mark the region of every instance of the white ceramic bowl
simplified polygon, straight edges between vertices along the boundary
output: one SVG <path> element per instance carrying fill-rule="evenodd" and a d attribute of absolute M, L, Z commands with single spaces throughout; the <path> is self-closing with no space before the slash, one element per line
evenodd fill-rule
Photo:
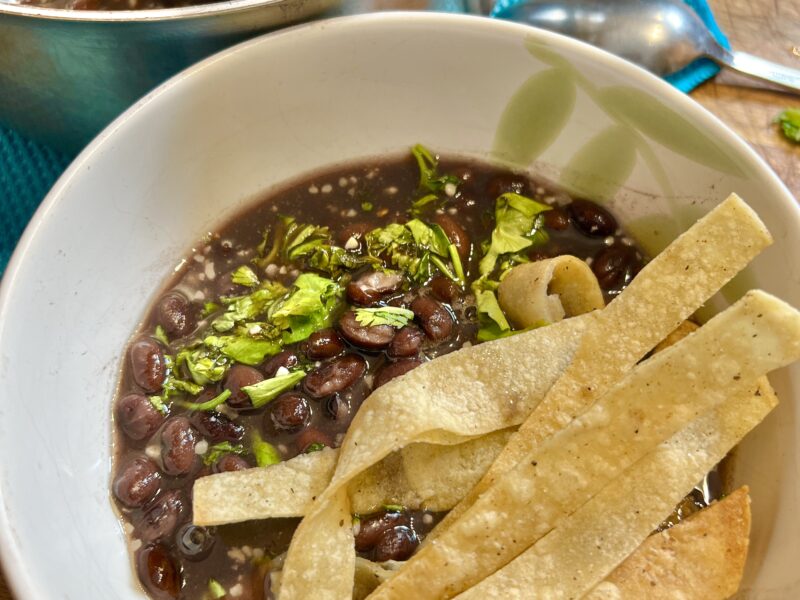
<path fill-rule="evenodd" d="M 109 127 L 76 161 L 56 185 L 28 229 L 8 269 L 0 297 L 0 537 L 4 567 L 20 599 L 140 599 L 120 527 L 109 502 L 110 408 L 123 348 L 158 287 L 193 241 L 270 186 L 330 163 L 400 151 L 419 141 L 441 151 L 514 161 L 583 192 L 608 199 L 652 252 L 733 190 L 750 202 L 767 223 L 777 241 L 727 293 L 728 300 L 755 284 L 800 307 L 800 210 L 777 178 L 740 138 L 684 95 L 632 65 L 578 42 L 513 24 L 467 17 L 427 14 L 393 14 L 318 22 L 239 45 L 190 69 L 149 95 Z M 753 597 L 783 599 L 800 595 L 800 532 L 797 407 L 800 396 L 800 366 L 772 377 L 783 404 L 744 442 L 736 464 L 736 480 L 751 484 L 755 512 L 752 553 L 744 585 Z"/>

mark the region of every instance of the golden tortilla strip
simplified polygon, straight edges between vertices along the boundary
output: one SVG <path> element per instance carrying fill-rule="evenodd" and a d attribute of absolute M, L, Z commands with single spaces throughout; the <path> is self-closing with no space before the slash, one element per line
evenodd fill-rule
<path fill-rule="evenodd" d="M 751 520 L 749 495 L 747 487 L 742 487 L 723 499 L 692 515 L 672 528 L 651 536 L 601 583 L 585 596 L 583 600 L 637 600 L 643 598 L 650 600 L 669 600 L 677 598 L 701 598 L 705 600 L 725 600 L 737 592 L 742 578 L 748 551 Z"/>
<path fill-rule="evenodd" d="M 700 415 L 728 399 L 747 392 L 758 377 L 800 358 L 800 313 L 783 302 L 761 291 L 751 291 L 732 307 L 719 314 L 693 334 L 641 364 L 590 409 L 499 478 L 448 530 L 419 550 L 394 576 L 371 595 L 376 599 L 401 598 L 449 598 L 465 590 L 498 570 L 557 526 L 562 519 L 579 508 L 625 470 Z"/>
<path fill-rule="evenodd" d="M 559 600 L 583 597 L 640 545 L 661 522 L 670 515 L 676 505 L 695 484 L 777 405 L 777 399 L 765 377 L 754 385 L 756 392 L 750 391 L 726 401 L 694 421 L 632 466 L 531 547 L 505 566 L 457 597 L 461 600 L 520 598 Z M 650 598 L 650 593 L 629 598 Z M 709 598 L 705 593 L 688 597 Z M 709 556 L 709 566 L 713 566 L 715 557 Z"/>
<path fill-rule="evenodd" d="M 507 318 L 516 328 L 526 328 L 536 324 L 557 322 L 567 317 L 575 316 L 603 308 L 605 304 L 602 292 L 595 276 L 590 267 L 582 260 L 573 256 L 563 255 L 557 257 L 516 266 L 509 271 L 500 284 L 498 290 L 498 300 Z"/>
<path fill-rule="evenodd" d="M 449 510 L 474 486 L 508 441 L 511 430 L 502 430 L 452 446 L 413 444 L 389 456 L 360 475 L 349 488 L 352 512 L 364 514 L 374 512 L 386 504 L 399 504 L 410 508 L 437 511 Z M 267 467 L 211 475 L 197 479 L 193 491 L 193 506 L 194 524 L 202 526 L 219 525 L 259 519 L 303 516 L 315 498 L 325 490 L 333 474 L 338 454 L 338 449 L 326 449 L 320 452 L 299 455 L 287 461 Z"/>
<path fill-rule="evenodd" d="M 352 600 L 362 600 L 365 598 L 382 583 L 391 577 L 400 564 L 395 561 L 389 561 L 382 563 L 376 563 L 360 557 L 356 557 L 355 566 L 355 574 Z"/>
<path fill-rule="evenodd" d="M 591 313 L 597 318 L 592 321 L 570 366 L 524 423 L 478 485 L 446 517 L 429 536 L 430 541 L 441 535 L 498 476 L 510 469 L 545 440 L 586 410 L 652 349 L 752 260 L 759 252 L 772 243 L 770 234 L 753 210 L 736 195 L 732 194 L 656 256 L 604 310 Z"/>
<path fill-rule="evenodd" d="M 343 442 L 334 476 L 328 488 L 317 499 L 294 534 L 284 568 L 280 598 L 350 598 L 354 573 L 342 556 L 354 554 L 351 531 L 349 543 L 343 546 L 335 539 L 318 535 L 321 529 L 333 530 L 341 512 L 349 509 L 349 499 L 338 492 L 357 476 L 393 452 L 416 442 L 455 444 L 520 423 L 541 399 L 570 362 L 588 321 L 593 314 L 564 320 L 549 326 L 460 350 L 437 358 L 382 386 L 370 395 L 358 411 Z"/>

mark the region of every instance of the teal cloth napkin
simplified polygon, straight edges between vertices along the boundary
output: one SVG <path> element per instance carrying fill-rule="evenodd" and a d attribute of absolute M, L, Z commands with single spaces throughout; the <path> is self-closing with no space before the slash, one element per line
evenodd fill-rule
<path fill-rule="evenodd" d="M 52 149 L 24 138 L 12 130 L 0 127 L 0 275 L 2 274 L 23 230 L 46 193 L 74 157 L 62 154 Z M 669 76 L 665 79 L 682 91 L 687 92 L 716 74 L 720 69 L 709 59 L 699 59 L 677 73 Z M 716 23 L 711 10 L 706 0 L 684 0 L 696 11 L 722 45 L 729 49 L 729 42 Z M 453 12 L 464 11 L 463 0 L 435 0 L 430 4 L 434 10 Z M 503 10 L 522 0 L 499 0 L 492 11 L 492 16 L 501 16 Z M 345 5 L 343 13 L 350 12 Z"/>

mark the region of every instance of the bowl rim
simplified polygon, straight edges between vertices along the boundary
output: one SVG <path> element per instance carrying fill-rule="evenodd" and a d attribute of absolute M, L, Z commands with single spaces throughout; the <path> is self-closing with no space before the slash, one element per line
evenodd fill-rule
<path fill-rule="evenodd" d="M 219 14 L 234 14 L 258 8 L 284 5 L 293 2 L 303 4 L 309 0 L 221 0 L 203 4 L 172 8 L 129 10 L 79 10 L 43 7 L 7 3 L 0 0 L 0 19 L 4 15 L 48 21 L 60 21 L 84 23 L 144 23 L 207 18 Z M 324 3 L 331 4 L 332 0 L 320 0 Z M 343 0 L 333 0 L 334 3 Z"/>
<path fill-rule="evenodd" d="M 11 256 L 4 275 L 0 281 L 0 352 L 4 343 L 3 335 L 7 312 L 15 291 L 15 282 L 24 270 L 27 251 L 38 242 L 37 233 L 70 186 L 71 180 L 84 171 L 96 153 L 104 150 L 108 143 L 139 113 L 186 79 L 200 76 L 209 65 L 247 51 L 253 47 L 285 37 L 298 37 L 297 43 L 302 43 L 303 36 L 317 36 L 348 29 L 395 23 L 412 27 L 418 23 L 451 25 L 455 23 L 466 32 L 468 28 L 494 28 L 511 36 L 528 37 L 533 36 L 546 41 L 559 51 L 565 50 L 606 65 L 644 83 L 669 103 L 683 109 L 692 118 L 704 123 L 714 130 L 722 142 L 735 148 L 738 153 L 752 164 L 763 179 L 782 200 L 785 207 L 800 220 L 800 205 L 784 183 L 761 156 L 742 138 L 717 117 L 697 102 L 662 79 L 626 60 L 573 38 L 514 22 L 473 15 L 419 11 L 387 11 L 323 19 L 292 26 L 248 40 L 221 51 L 189 67 L 166 81 L 144 96 L 113 121 L 79 154 L 50 190 L 32 217 Z M 3 496 L 2 476 L 0 479 L 0 565 L 13 594 L 27 600 L 49 600 L 29 571 L 17 542 Z M 265 0 L 234 0 L 230 4 L 259 4 Z M 282 0 L 266 0 L 271 4 Z"/>

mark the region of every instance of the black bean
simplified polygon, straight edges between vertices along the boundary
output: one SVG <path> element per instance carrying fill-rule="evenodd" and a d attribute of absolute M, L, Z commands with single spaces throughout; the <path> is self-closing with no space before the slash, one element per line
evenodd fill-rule
<path fill-rule="evenodd" d="M 439 300 L 452 304 L 458 297 L 460 293 L 459 287 L 449 278 L 443 275 L 437 275 L 431 279 L 430 284 L 432 292 Z"/>
<path fill-rule="evenodd" d="M 589 237 L 606 237 L 614 234 L 617 228 L 617 223 L 614 217 L 605 209 L 593 202 L 582 199 L 575 199 L 566 207 L 577 229 Z"/>
<path fill-rule="evenodd" d="M 327 447 L 333 447 L 333 441 L 330 435 L 320 430 L 310 426 L 298 434 L 296 441 L 296 445 L 300 453 L 302 453 L 309 449 L 310 446 L 320 444 Z"/>
<path fill-rule="evenodd" d="M 291 391 L 283 394 L 271 402 L 267 418 L 274 429 L 280 431 L 296 432 L 306 426 L 311 418 L 311 408 L 307 399 L 300 393 Z"/>
<path fill-rule="evenodd" d="M 156 308 L 156 320 L 162 327 L 170 339 L 184 337 L 193 331 L 196 325 L 196 318 L 194 308 L 184 295 L 173 292 L 162 297 L 159 301 Z"/>
<path fill-rule="evenodd" d="M 156 464 L 152 461 L 144 457 L 137 457 L 125 465 L 118 473 L 113 484 L 113 490 L 116 497 L 125 505 L 132 508 L 141 507 L 157 494 L 161 485 L 161 475 Z"/>
<path fill-rule="evenodd" d="M 529 180 L 523 176 L 502 173 L 494 176 L 487 183 L 486 188 L 486 192 L 490 199 L 494 200 L 501 195 L 508 192 L 529 196 L 531 195 L 531 190 Z"/>
<path fill-rule="evenodd" d="M 182 521 L 188 516 L 188 505 L 182 490 L 173 489 L 165 492 L 154 500 L 151 506 L 147 507 L 137 528 L 139 535 L 144 542 L 162 541 L 173 534 Z"/>
<path fill-rule="evenodd" d="M 415 533 L 411 528 L 404 526 L 398 526 L 387 530 L 383 533 L 375 544 L 373 556 L 375 562 L 382 562 L 390 560 L 402 561 L 408 559 L 414 552 L 419 544 L 419 541 Z"/>
<path fill-rule="evenodd" d="M 453 218 L 446 214 L 435 215 L 434 222 L 442 228 L 451 243 L 455 245 L 458 253 L 463 262 L 469 257 L 471 244 L 469 236 L 460 224 Z"/>
<path fill-rule="evenodd" d="M 312 333 L 309 337 L 307 341 L 306 355 L 313 360 L 320 360 L 334 357 L 342 353 L 345 348 L 344 344 L 337 332 L 333 328 L 328 328 Z"/>
<path fill-rule="evenodd" d="M 594 258 L 592 265 L 592 270 L 602 288 L 608 290 L 626 285 L 640 269 L 641 264 L 633 247 L 617 244 L 600 250 Z"/>
<path fill-rule="evenodd" d="M 365 359 L 355 354 L 347 354 L 329 362 L 310 372 L 303 381 L 303 387 L 312 398 L 320 399 L 346 389 L 353 385 L 365 374 L 367 367 Z"/>
<path fill-rule="evenodd" d="M 180 528 L 175 537 L 177 549 L 182 556 L 192 561 L 200 561 L 207 557 L 211 553 L 215 541 L 215 537 L 209 529 L 188 523 Z"/>
<path fill-rule="evenodd" d="M 438 301 L 430 297 L 424 296 L 416 298 L 412 303 L 410 307 L 427 336 L 432 340 L 436 342 L 442 341 L 450 337 L 453 331 L 454 325 L 453 318 L 448 310 Z"/>
<path fill-rule="evenodd" d="M 418 354 L 425 339 L 425 334 L 418 328 L 414 326 L 405 326 L 398 331 L 394 337 L 387 351 L 388 356 L 395 358 L 406 358 L 415 356 Z"/>
<path fill-rule="evenodd" d="M 201 411 L 193 417 L 194 423 L 198 430 L 213 443 L 218 443 L 226 441 L 233 442 L 241 441 L 245 433 L 245 428 L 220 413 Z"/>
<path fill-rule="evenodd" d="M 171 417 L 164 426 L 161 435 L 162 446 L 161 455 L 165 471 L 171 475 L 183 475 L 189 473 L 196 462 L 197 456 L 195 452 L 195 446 L 197 442 L 196 432 L 186 417 Z"/>
<path fill-rule="evenodd" d="M 226 401 L 229 406 L 240 409 L 253 407 L 250 398 L 242 388 L 259 383 L 264 380 L 264 376 L 257 369 L 245 365 L 237 364 L 230 368 L 226 376 L 224 384 L 225 389 L 231 391 L 231 394 Z"/>
<path fill-rule="evenodd" d="M 361 518 L 358 528 L 358 532 L 355 536 L 355 547 L 358 552 L 366 552 L 372 549 L 384 533 L 386 531 L 396 526 L 406 526 L 410 525 L 410 519 L 408 514 L 404 512 L 381 512 Z"/>
<path fill-rule="evenodd" d="M 348 284 L 346 290 L 348 299 L 351 303 L 363 305 L 368 305 L 372 304 L 388 294 L 398 290 L 402 285 L 404 279 L 402 275 L 398 273 L 391 273 L 376 271 L 371 271 L 360 276 Z"/>
<path fill-rule="evenodd" d="M 395 334 L 395 329 L 389 325 L 383 325 L 365 326 L 360 324 L 357 320 L 354 311 L 348 311 L 342 315 L 338 323 L 342 336 L 350 343 L 360 348 L 368 350 L 378 350 L 387 347 L 391 342 Z"/>
<path fill-rule="evenodd" d="M 131 369 L 134 380 L 145 392 L 153 393 L 159 391 L 166 376 L 166 364 L 163 352 L 160 345 L 154 340 L 149 338 L 142 338 L 133 343 L 129 352 L 131 364 Z"/>
<path fill-rule="evenodd" d="M 182 575 L 180 567 L 169 553 L 168 549 L 162 544 L 146 545 L 138 552 L 137 561 L 137 569 L 140 580 L 147 591 L 157 600 L 165 600 L 171 598 L 178 598 L 182 585 Z"/>
<path fill-rule="evenodd" d="M 299 359 L 296 353 L 290 350 L 285 350 L 268 359 L 261 365 L 261 370 L 268 379 L 274 377 L 278 370 L 282 367 L 287 369 L 291 369 L 299 364 Z"/>
<path fill-rule="evenodd" d="M 219 458 L 214 465 L 213 470 L 216 473 L 238 471 L 250 468 L 250 464 L 242 457 L 232 453 L 226 453 Z"/>
<path fill-rule="evenodd" d="M 164 415 L 154 407 L 146 395 L 138 393 L 132 393 L 123 397 L 117 402 L 116 413 L 117 421 L 122 429 L 131 439 L 140 440 L 147 438 L 154 434 L 164 421 Z"/>
<path fill-rule="evenodd" d="M 388 363 L 377 372 L 373 385 L 373 390 L 378 388 L 395 378 L 400 376 L 421 365 L 422 361 L 418 359 L 406 359 Z"/>
<path fill-rule="evenodd" d="M 328 417 L 338 422 L 343 423 L 349 419 L 351 411 L 350 401 L 341 394 L 334 394 L 325 401 L 325 412 Z"/>
<path fill-rule="evenodd" d="M 569 216 L 563 208 L 554 207 L 550 210 L 543 212 L 545 227 L 552 230 L 562 231 L 567 229 L 570 223 Z"/>

